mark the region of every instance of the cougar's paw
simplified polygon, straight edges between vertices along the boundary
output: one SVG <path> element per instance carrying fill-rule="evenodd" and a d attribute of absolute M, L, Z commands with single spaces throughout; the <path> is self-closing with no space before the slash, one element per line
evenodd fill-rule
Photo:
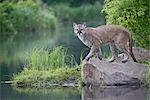
<path fill-rule="evenodd" d="M 85 60 L 88 61 L 89 61 L 90 58 L 86 57 Z"/>
<path fill-rule="evenodd" d="M 120 62 L 125 63 L 129 60 L 125 59 L 127 60 L 123 60 Z"/>
<path fill-rule="evenodd" d="M 102 57 L 96 56 L 96 58 L 99 58 L 97 59 L 102 60 Z"/>
<path fill-rule="evenodd" d="M 114 62 L 115 60 L 115 58 L 113 56 L 112 58 L 107 61 L 110 62 Z"/>
<path fill-rule="evenodd" d="M 121 61 L 122 63 L 126 63 L 129 59 L 127 57 L 122 60 Z"/>

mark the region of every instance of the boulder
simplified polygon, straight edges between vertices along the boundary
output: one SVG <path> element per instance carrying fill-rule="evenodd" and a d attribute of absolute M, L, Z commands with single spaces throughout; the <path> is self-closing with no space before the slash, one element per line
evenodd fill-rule
<path fill-rule="evenodd" d="M 133 53 L 137 61 L 143 61 L 141 60 L 145 61 L 143 60 L 150 61 L 150 50 L 147 50 L 143 48 L 137 47 L 133 47 Z"/>
<path fill-rule="evenodd" d="M 143 64 L 136 63 L 132 61 L 129 61 L 125 63 L 117 62 L 108 62 L 100 60 L 96 58 L 92 58 L 94 59 L 90 59 L 88 62 L 84 61 L 82 65 L 81 74 L 82 78 L 84 83 L 88 85 L 88 84 L 104 86 L 112 86 L 129 85 L 137 85 L 143 82 L 147 79 L 146 74 L 148 68 L 149 67 Z"/>

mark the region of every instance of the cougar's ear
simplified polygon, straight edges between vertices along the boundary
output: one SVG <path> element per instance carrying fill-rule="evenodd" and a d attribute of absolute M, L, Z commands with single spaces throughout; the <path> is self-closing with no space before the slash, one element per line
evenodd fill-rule
<path fill-rule="evenodd" d="M 74 27 L 77 25 L 74 21 L 73 26 Z"/>
<path fill-rule="evenodd" d="M 83 22 L 83 24 L 86 28 L 86 22 Z"/>

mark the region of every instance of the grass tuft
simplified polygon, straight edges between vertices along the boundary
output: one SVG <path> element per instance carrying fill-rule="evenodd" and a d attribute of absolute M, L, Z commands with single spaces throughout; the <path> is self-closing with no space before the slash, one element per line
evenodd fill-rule
<path fill-rule="evenodd" d="M 69 79 L 74 80 L 73 82 L 78 82 L 80 78 L 80 68 L 76 63 L 73 56 L 68 54 L 66 48 L 59 46 L 61 47 L 57 47 L 51 50 L 51 52 L 50 52 L 46 50 L 40 49 L 36 49 L 30 54 L 28 59 L 28 63 L 23 70 L 23 71 L 17 74 L 14 74 L 13 79 L 13 85 L 17 86 L 21 85 L 22 86 L 37 86 L 37 84 L 58 84 L 62 84 L 69 80 L 70 81 Z M 68 61 L 65 60 L 69 60 L 69 64 Z M 38 87 L 40 87 L 39 85 Z"/>

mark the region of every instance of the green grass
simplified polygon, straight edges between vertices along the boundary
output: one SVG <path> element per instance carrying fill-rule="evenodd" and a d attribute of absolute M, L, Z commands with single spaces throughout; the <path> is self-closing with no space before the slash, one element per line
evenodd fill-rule
<path fill-rule="evenodd" d="M 148 80 L 147 78 L 146 86 L 147 84 L 150 89 L 150 69 L 149 67 L 147 74 Z"/>
<path fill-rule="evenodd" d="M 62 84 L 69 80 L 67 79 L 73 78 L 75 82 L 79 82 L 80 76 L 80 68 L 76 63 L 73 56 L 68 54 L 66 49 L 60 46 L 53 49 L 49 52 L 48 50 L 39 49 L 35 49 L 34 52 L 30 53 L 28 59 L 28 63 L 22 71 L 17 74 L 14 74 L 13 79 L 13 85 L 17 86 L 21 85 L 26 86 L 37 86 L 37 83 L 39 88 L 41 84 L 61 84 Z"/>
<path fill-rule="evenodd" d="M 149 68 L 147 72 L 147 80 L 145 84 L 150 88 L 150 61 L 140 61 L 140 63 L 144 64 L 148 66 L 149 66 Z"/>
<path fill-rule="evenodd" d="M 147 70 L 146 77 L 147 75 L 147 80 L 143 82 L 143 86 L 146 86 L 150 88 L 150 66 L 150 61 L 142 60 L 140 61 L 139 62 L 139 63 L 144 64 L 148 66 L 149 66 L 149 68 Z"/>
<path fill-rule="evenodd" d="M 57 68 L 68 67 L 72 67 L 77 65 L 75 60 L 74 59 L 73 55 L 69 54 L 68 53 L 67 49 L 63 47 L 59 46 L 59 47 L 54 48 L 50 51 L 42 49 L 35 49 L 33 52 L 29 53 L 29 55 L 27 59 L 28 59 L 28 63 L 27 67 L 30 69 L 43 70 L 48 70 Z"/>
<path fill-rule="evenodd" d="M 53 69 L 45 71 L 41 71 L 33 69 L 32 70 L 30 69 L 24 68 L 22 72 L 17 74 L 18 75 L 14 75 L 13 78 L 13 85 L 17 86 L 19 85 L 28 86 L 26 87 L 30 86 L 32 87 L 37 86 L 37 84 L 49 83 L 50 84 L 60 84 L 58 85 L 65 83 L 65 81 L 67 81 L 69 77 L 76 79 L 75 81 L 77 81 L 77 83 L 80 78 L 80 69 L 79 67 L 75 67 L 73 68 L 61 68 Z"/>

